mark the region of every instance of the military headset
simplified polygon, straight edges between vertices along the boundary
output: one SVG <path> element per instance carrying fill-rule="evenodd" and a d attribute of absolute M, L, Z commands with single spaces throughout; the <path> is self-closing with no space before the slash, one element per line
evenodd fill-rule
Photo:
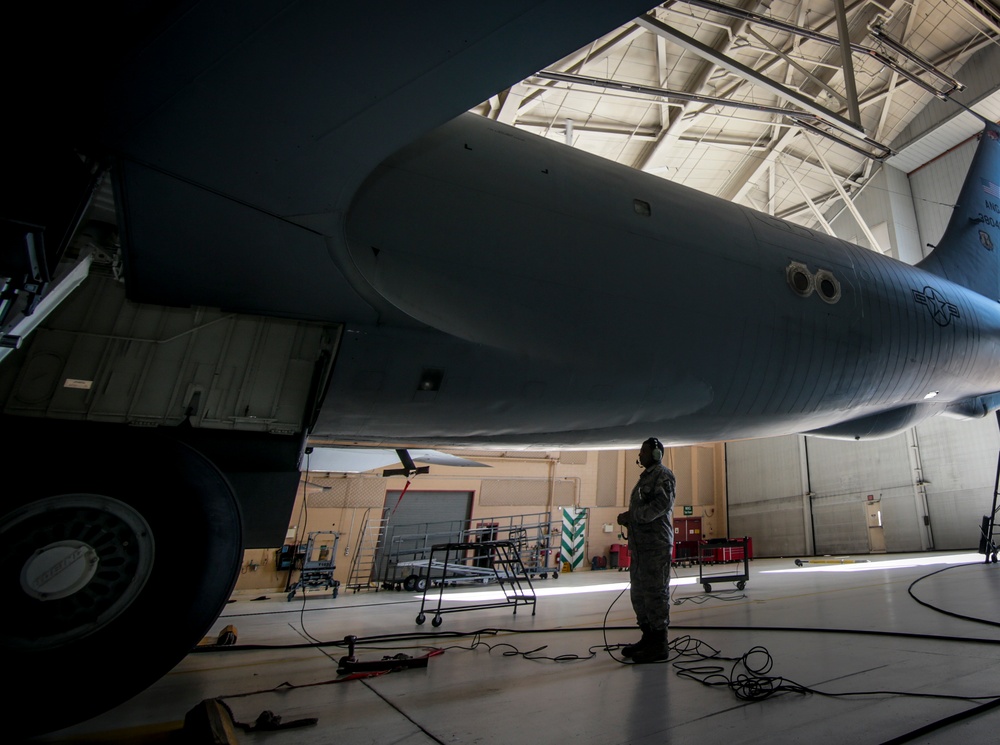
<path fill-rule="evenodd" d="M 661 463 L 664 452 L 664 447 L 660 441 L 654 437 L 650 437 L 642 445 L 649 445 L 651 449 L 651 454 L 652 460 L 656 463 Z"/>

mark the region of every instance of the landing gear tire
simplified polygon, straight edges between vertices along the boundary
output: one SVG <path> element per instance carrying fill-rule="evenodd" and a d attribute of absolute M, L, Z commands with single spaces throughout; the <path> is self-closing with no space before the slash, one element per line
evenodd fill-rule
<path fill-rule="evenodd" d="M 17 714 L 14 725 L 21 736 L 53 731 L 102 713 L 143 690 L 175 666 L 204 636 L 230 597 L 242 560 L 242 530 L 238 503 L 227 481 L 214 465 L 190 447 L 168 438 L 127 436 L 96 437 L 91 441 L 17 443 L 4 459 L 33 482 L 2 500 L 0 522 L 0 591 L 7 607 L 0 617 L 0 642 L 7 675 L 17 682 L 7 706 Z"/>

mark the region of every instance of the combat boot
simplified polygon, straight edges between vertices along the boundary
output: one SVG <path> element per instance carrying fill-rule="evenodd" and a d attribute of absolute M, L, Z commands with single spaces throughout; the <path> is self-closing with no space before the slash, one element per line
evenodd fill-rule
<path fill-rule="evenodd" d="M 650 629 L 649 641 L 639 649 L 632 655 L 632 659 L 635 664 L 643 664 L 664 661 L 668 659 L 669 655 L 669 651 L 667 645 L 667 629 L 657 630 Z"/>
<path fill-rule="evenodd" d="M 621 651 L 622 655 L 626 658 L 632 658 L 639 651 L 643 649 L 650 643 L 653 630 L 651 626 L 647 624 L 640 624 L 640 628 L 642 632 L 642 637 L 638 642 L 624 646 Z"/>

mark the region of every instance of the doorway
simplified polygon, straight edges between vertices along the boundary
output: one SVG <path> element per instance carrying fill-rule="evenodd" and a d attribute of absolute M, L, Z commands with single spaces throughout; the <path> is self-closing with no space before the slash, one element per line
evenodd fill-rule
<path fill-rule="evenodd" d="M 410 490 L 403 496 L 401 490 L 387 490 L 382 517 L 387 521 L 379 544 L 374 575 L 376 582 L 391 585 L 405 575 L 418 573 L 413 567 L 396 567 L 398 562 L 415 561 L 428 558 L 430 547 L 435 544 L 460 541 L 467 527 L 472 507 L 473 493 L 465 491 L 448 492 Z"/>
<path fill-rule="evenodd" d="M 699 541 L 702 537 L 702 517 L 674 517 L 674 524 L 675 542 Z"/>
<path fill-rule="evenodd" d="M 698 558 L 700 553 L 700 546 L 699 542 L 702 538 L 702 517 L 674 517 L 674 561 L 686 564 Z"/>
<path fill-rule="evenodd" d="M 882 518 L 882 514 L 880 502 L 872 501 L 866 503 L 866 508 L 870 553 L 886 553 L 886 546 Z"/>

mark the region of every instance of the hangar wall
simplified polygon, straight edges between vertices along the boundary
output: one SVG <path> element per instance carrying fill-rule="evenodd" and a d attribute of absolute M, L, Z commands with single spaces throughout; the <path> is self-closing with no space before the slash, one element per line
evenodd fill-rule
<path fill-rule="evenodd" d="M 549 514 L 556 521 L 561 519 L 560 507 L 569 506 L 588 508 L 585 569 L 593 556 L 609 556 L 610 545 L 623 542 L 615 519 L 624 508 L 641 469 L 635 464 L 637 450 L 621 451 L 506 452 L 468 451 L 460 454 L 488 465 L 483 468 L 431 466 L 431 473 L 415 477 L 407 493 L 427 492 L 472 493 L 470 521 L 477 522 L 519 515 Z M 382 477 L 380 470 L 361 474 L 304 473 L 289 529 L 288 543 L 304 542 L 309 532 L 334 530 L 341 534 L 334 577 L 346 584 L 366 513 L 376 519 L 381 513 L 388 492 L 398 493 L 406 483 L 403 477 Z M 676 515 L 701 518 L 703 535 L 708 538 L 726 536 L 724 449 L 720 443 L 701 446 L 668 448 L 663 460 L 677 475 Z M 281 591 L 289 574 L 276 568 L 276 547 L 245 551 L 243 570 L 235 588 L 239 592 Z"/>
<path fill-rule="evenodd" d="M 726 450 L 730 535 L 753 535 L 756 556 L 807 556 L 815 554 L 868 554 L 873 547 L 867 516 L 870 502 L 880 510 L 886 552 L 976 549 L 980 522 L 991 506 L 1000 440 L 996 418 L 960 422 L 939 416 L 907 432 L 888 439 L 858 443 L 799 436 L 727 443 Z"/>

